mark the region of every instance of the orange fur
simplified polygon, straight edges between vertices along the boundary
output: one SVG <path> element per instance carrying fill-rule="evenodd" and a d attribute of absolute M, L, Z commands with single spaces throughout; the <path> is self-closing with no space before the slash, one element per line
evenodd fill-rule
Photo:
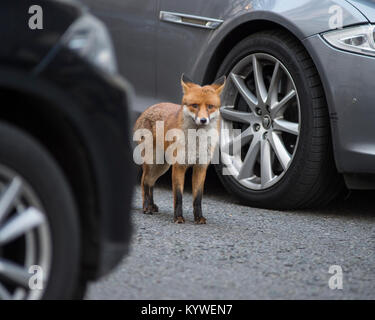
<path fill-rule="evenodd" d="M 152 191 L 154 185 L 158 178 L 168 170 L 170 166 L 168 163 L 162 164 L 156 164 L 155 160 L 155 151 L 158 147 L 156 133 L 156 121 L 163 121 L 164 125 L 164 140 L 163 153 L 175 141 L 166 141 L 165 136 L 170 129 L 180 129 L 186 132 L 190 129 L 211 128 L 212 126 L 219 131 L 219 123 L 220 93 L 224 87 L 224 83 L 213 84 L 202 87 L 189 81 L 184 81 L 184 76 L 181 81 L 183 92 L 182 105 L 167 103 L 162 103 L 151 106 L 145 111 L 141 115 L 137 120 L 134 127 L 134 131 L 141 129 L 147 129 L 151 131 L 153 136 L 154 158 L 153 164 L 143 164 L 143 172 L 141 184 L 143 203 L 143 212 L 151 214 L 157 211 L 157 206 L 154 204 Z M 172 186 L 174 198 L 174 221 L 178 223 L 183 223 L 184 219 L 182 215 L 182 195 L 184 187 L 184 180 L 186 171 L 189 165 L 176 163 L 172 169 Z M 193 184 L 194 214 L 195 222 L 199 224 L 205 223 L 206 219 L 202 216 L 201 209 L 201 201 L 203 192 L 203 188 L 208 164 L 195 164 L 193 167 Z"/>

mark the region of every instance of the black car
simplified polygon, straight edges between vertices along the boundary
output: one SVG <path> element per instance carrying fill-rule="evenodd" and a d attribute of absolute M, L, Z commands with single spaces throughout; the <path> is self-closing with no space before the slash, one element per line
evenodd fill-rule
<path fill-rule="evenodd" d="M 129 87 L 117 73 L 111 41 L 103 24 L 75 3 L 68 1 L 51 1 L 3 0 L 0 5 L 0 38 L 2 42 L 0 49 L 0 299 L 65 299 L 82 297 L 87 283 L 109 272 L 122 258 L 127 251 L 131 230 L 129 215 L 134 175 L 130 138 L 128 106 L 129 100 Z"/>

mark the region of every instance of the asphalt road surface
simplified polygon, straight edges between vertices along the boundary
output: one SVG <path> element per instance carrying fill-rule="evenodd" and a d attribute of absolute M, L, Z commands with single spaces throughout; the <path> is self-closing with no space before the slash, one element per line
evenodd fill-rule
<path fill-rule="evenodd" d="M 113 273 L 90 287 L 86 299 L 375 299 L 375 192 L 353 192 L 348 199 L 338 202 L 323 210 L 315 210 L 286 212 L 258 209 L 240 205 L 237 200 L 226 193 L 214 175 L 210 173 L 206 186 L 206 191 L 203 201 L 203 213 L 208 220 L 208 225 L 195 225 L 193 221 L 191 187 L 187 182 L 184 200 L 185 225 L 173 224 L 173 205 L 168 174 L 164 177 L 153 193 L 160 212 L 151 216 L 142 214 L 140 188 L 136 190 L 133 205 L 134 232 L 131 253 Z M 331 290 L 329 286 L 329 277 L 341 275 L 328 272 L 331 265 L 339 265 L 342 269 L 342 289 Z M 340 280 L 336 281 L 331 282 L 339 286 Z"/>

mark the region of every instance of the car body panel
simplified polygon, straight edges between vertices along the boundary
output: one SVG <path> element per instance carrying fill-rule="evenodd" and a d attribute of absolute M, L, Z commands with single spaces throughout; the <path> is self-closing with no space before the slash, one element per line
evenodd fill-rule
<path fill-rule="evenodd" d="M 304 44 L 312 57 L 321 77 L 329 106 L 331 123 L 336 160 L 336 164 L 339 171 L 345 173 L 375 173 L 375 115 L 373 82 L 366 79 L 372 79 L 375 73 L 375 58 L 343 51 L 333 48 L 319 35 L 315 35 L 304 40 Z"/>
<path fill-rule="evenodd" d="M 332 14 L 330 7 L 340 5 L 343 10 L 343 26 L 368 22 L 367 19 L 347 2 L 327 0 L 319 1 L 310 0 L 302 1 L 287 1 L 263 0 L 242 1 L 215 0 L 201 1 L 197 0 L 182 2 L 178 2 L 171 0 L 160 0 L 160 10 L 172 12 L 178 12 L 210 17 L 224 20 L 223 24 L 214 31 L 164 22 L 160 22 L 157 41 L 158 54 L 157 87 L 157 100 L 165 100 L 179 103 L 181 98 L 181 91 L 179 81 L 180 75 L 184 72 L 188 74 L 196 81 L 202 83 L 205 79 L 207 67 L 217 51 L 222 41 L 235 29 L 242 25 L 251 21 L 257 21 L 261 22 L 269 21 L 279 24 L 294 34 L 297 38 L 301 39 L 330 29 L 329 21 Z"/>
<path fill-rule="evenodd" d="M 0 37 L 2 45 L 0 48 L 0 62 L 8 67 L 20 69 L 31 70 L 47 55 L 50 50 L 59 40 L 61 36 L 71 24 L 78 17 L 82 14 L 83 8 L 69 1 L 62 2 L 60 1 L 53 1 L 39 0 L 35 1 L 27 0 L 17 0 L 17 10 L 14 10 L 14 1 L 10 0 L 1 0 L 0 20 L 5 27 L 0 29 Z M 29 18 L 33 15 L 28 13 L 29 9 L 32 5 L 39 5 L 43 10 L 43 29 L 30 29 L 28 26 Z"/>
<path fill-rule="evenodd" d="M 364 15 L 365 15 L 370 22 L 373 23 L 375 22 L 375 2 L 370 0 L 346 0 L 350 3 L 355 7 Z"/>
<path fill-rule="evenodd" d="M 97 264 L 91 264 L 91 278 L 96 278 L 109 272 L 122 258 L 127 251 L 131 234 L 130 207 L 133 185 L 135 181 L 135 170 L 130 142 L 130 118 L 127 110 L 130 104 L 130 87 L 121 77 L 108 74 L 98 69 L 66 48 L 61 48 L 55 58 L 41 71 L 39 76 L 45 81 L 54 85 L 47 92 L 53 92 L 54 97 L 61 97 L 60 101 L 65 103 L 58 105 L 60 112 L 64 112 L 81 138 L 83 146 L 87 149 L 89 161 L 88 165 L 91 169 L 95 183 L 96 201 L 96 216 L 98 220 L 99 239 L 95 240 L 99 247 L 99 254 Z M 81 85 L 84 78 L 85 84 Z"/>
<path fill-rule="evenodd" d="M 61 114 L 71 130 L 68 134 L 75 136 L 74 145 L 85 158 L 92 185 L 93 192 L 85 194 L 93 204 L 88 211 L 80 214 L 89 220 L 90 229 L 88 242 L 83 245 L 83 253 L 84 277 L 89 281 L 107 273 L 121 260 L 128 249 L 131 232 L 130 209 L 132 190 L 135 178 L 135 171 L 130 142 L 131 122 L 129 112 L 131 89 L 129 84 L 117 74 L 106 73 L 63 45 L 62 37 L 72 23 L 87 13 L 85 9 L 71 1 L 52 1 L 46 0 L 28 1 L 17 3 L 19 9 L 15 11 L 11 1 L 2 2 L 0 17 L 5 24 L 9 19 L 10 29 L 0 29 L 0 38 L 7 40 L 7 45 L 0 48 L 0 90 L 12 92 L 45 102 L 49 114 Z M 28 8 L 32 5 L 40 5 L 43 9 L 44 28 L 40 30 L 32 30 L 28 28 Z M 2 112 L 6 108 L 0 108 L 0 118 L 6 115 Z M 75 168 L 64 172 L 68 175 L 74 172 Z M 25 26 L 19 23 L 20 19 L 25 20 Z M 20 106 L 14 105 L 15 110 Z"/>
<path fill-rule="evenodd" d="M 141 109 L 156 97 L 156 85 L 155 81 L 156 73 L 156 34 L 158 22 L 157 15 L 157 1 L 153 0 L 145 0 L 140 3 L 139 0 L 92 0 L 88 1 L 80 1 L 89 6 L 91 12 L 99 18 L 105 23 L 111 34 L 118 60 L 118 66 L 121 74 L 125 76 L 134 86 L 138 100 L 137 102 Z"/>
<path fill-rule="evenodd" d="M 288 29 L 301 39 L 329 29 L 330 8 L 335 5 L 340 5 L 343 9 L 343 25 L 349 25 L 367 22 L 366 18 L 357 10 L 344 0 L 322 0 L 318 2 L 313 0 L 278 1 L 274 0 L 211 0 L 203 1 L 197 0 L 185 1 L 163 0 L 148 0 L 140 2 L 136 0 L 81 0 L 92 12 L 105 22 L 109 29 L 113 38 L 119 63 L 120 72 L 134 85 L 136 93 L 134 108 L 137 112 L 141 112 L 150 105 L 164 100 L 179 103 L 181 98 L 180 77 L 183 72 L 187 73 L 198 82 L 203 82 L 206 75 L 206 69 L 220 44 L 234 29 L 249 21 L 271 21 L 279 24 Z M 223 24 L 216 30 L 205 29 L 159 21 L 159 11 L 177 12 L 225 20 Z"/>
<path fill-rule="evenodd" d="M 129 86 L 120 78 L 114 78 L 104 74 L 98 75 L 98 70 L 67 50 L 64 55 L 61 51 L 39 74 L 9 69 L 0 68 L 0 90 L 10 90 L 45 101 L 52 114 L 60 114 L 70 124 L 71 132 L 75 137 L 74 146 L 84 154 L 87 160 L 86 164 L 92 183 L 93 193 L 86 192 L 85 196 L 91 198 L 93 206 L 90 212 L 85 212 L 86 221 L 90 227 L 89 240 L 84 246 L 83 254 L 84 276 L 91 280 L 108 273 L 122 258 L 127 253 L 131 234 L 130 207 L 132 191 L 132 187 L 135 181 L 135 172 L 130 143 L 130 121 L 127 109 L 129 105 Z M 86 79 L 88 85 L 82 86 L 82 77 Z M 2 114 L 0 109 L 0 119 Z"/>
<path fill-rule="evenodd" d="M 336 28 L 368 23 L 375 18 L 373 1 L 359 0 L 293 0 L 289 1 L 273 0 L 209 0 L 205 1 L 193 0 L 189 1 L 157 0 L 156 11 L 153 18 L 156 25 L 156 33 L 152 30 L 155 40 L 146 37 L 137 39 L 131 46 L 137 46 L 141 52 L 145 45 L 145 39 L 155 44 L 156 58 L 152 60 L 156 65 L 154 78 L 156 90 L 140 95 L 142 84 L 137 88 L 144 74 L 148 73 L 146 60 L 144 66 L 140 65 L 138 72 L 133 74 L 129 81 L 136 84 L 136 96 L 135 111 L 140 113 L 153 103 L 164 101 L 180 103 L 181 97 L 180 78 L 182 73 L 186 73 L 196 82 L 203 84 L 213 81 L 221 63 L 235 44 L 255 32 L 271 28 L 282 28 L 291 33 L 305 45 L 317 66 L 326 92 L 331 120 L 334 154 L 338 170 L 344 173 L 374 172 L 374 131 L 371 104 L 370 80 L 363 86 L 363 75 L 371 79 L 374 59 L 337 50 L 326 44 L 318 35 Z M 159 20 L 159 11 L 165 11 L 223 20 L 222 24 L 217 29 L 207 29 Z M 124 45 L 126 37 L 137 31 L 130 27 L 122 30 L 122 37 L 116 38 L 115 45 L 121 48 L 119 60 L 125 59 L 128 64 L 133 62 Z M 126 16 L 127 5 L 121 0 L 110 0 L 115 6 L 118 15 Z M 146 9 L 143 2 L 138 2 L 137 14 Z M 104 0 L 82 0 L 91 7 L 92 3 L 98 3 Z M 358 113 L 351 115 L 353 99 Z M 335 20 L 335 14 L 342 14 L 342 26 L 339 19 Z M 111 27 L 111 20 L 106 20 L 107 24 Z M 112 10 L 108 4 L 106 10 Z M 369 87 L 366 93 L 364 87 Z"/>

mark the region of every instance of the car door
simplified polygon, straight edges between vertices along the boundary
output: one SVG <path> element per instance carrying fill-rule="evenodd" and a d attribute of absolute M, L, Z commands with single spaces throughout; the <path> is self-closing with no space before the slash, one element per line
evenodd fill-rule
<path fill-rule="evenodd" d="M 157 32 L 157 67 L 156 84 L 157 96 L 159 100 L 166 100 L 180 104 L 181 94 L 180 77 L 183 72 L 190 76 L 189 72 L 192 72 L 194 64 L 202 52 L 203 45 L 221 24 L 221 16 L 224 8 L 228 5 L 228 1 L 224 0 L 207 0 L 203 1 L 199 0 L 180 1 L 170 0 L 159 0 L 159 24 Z M 197 81 L 197 79 L 191 79 Z"/>
<path fill-rule="evenodd" d="M 155 102 L 156 90 L 155 84 L 156 68 L 156 47 L 155 43 L 156 27 L 158 23 L 157 4 L 157 0 L 82 0 L 89 7 L 91 12 L 100 18 L 107 26 L 111 34 L 114 44 L 120 73 L 134 86 L 136 95 L 134 109 L 139 112 L 143 111 L 147 106 Z"/>

